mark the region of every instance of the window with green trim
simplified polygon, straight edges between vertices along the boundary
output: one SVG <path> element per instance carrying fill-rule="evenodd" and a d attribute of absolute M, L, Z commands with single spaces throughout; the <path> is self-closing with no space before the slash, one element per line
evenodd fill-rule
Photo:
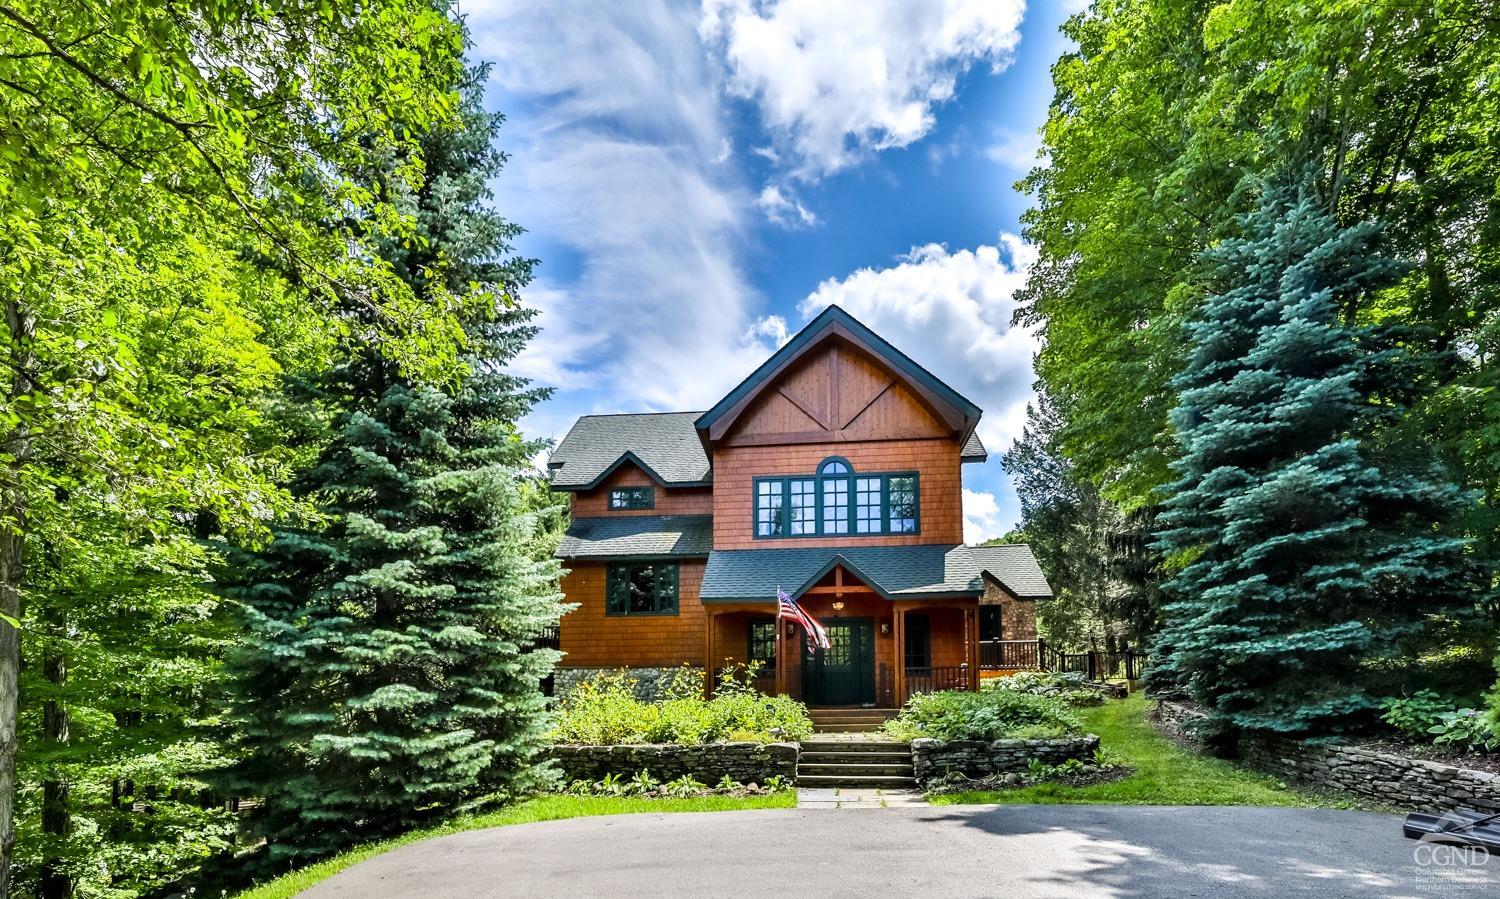
<path fill-rule="evenodd" d="M 748 627 L 748 648 L 747 655 L 748 667 L 754 671 L 769 669 L 774 667 L 776 650 L 776 623 L 774 619 L 750 620 Z"/>
<path fill-rule="evenodd" d="M 650 509 L 654 508 L 654 487 L 632 487 L 611 490 L 609 498 L 609 508 L 613 510 L 629 510 Z"/>
<path fill-rule="evenodd" d="M 611 563 L 606 568 L 606 614 L 614 616 L 643 615 L 675 615 L 678 611 L 678 565 L 674 563 Z"/>
<path fill-rule="evenodd" d="M 754 535 L 758 538 L 849 535 L 910 534 L 919 532 L 919 490 L 917 473 L 857 474 L 846 460 L 835 457 L 823 461 L 814 476 L 768 477 L 754 479 Z"/>

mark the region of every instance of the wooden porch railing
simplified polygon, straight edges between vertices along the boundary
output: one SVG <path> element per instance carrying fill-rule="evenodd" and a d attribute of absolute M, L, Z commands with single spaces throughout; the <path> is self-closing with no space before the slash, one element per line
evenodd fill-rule
<path fill-rule="evenodd" d="M 1070 653 L 1048 646 L 1042 638 L 1032 640 L 980 640 L 980 665 L 982 670 L 1002 671 L 1034 670 L 1082 673 L 1092 682 L 1116 677 L 1134 680 L 1140 677 L 1146 658 L 1142 653 L 1129 649 L 1114 652 L 1094 651 Z"/>
<path fill-rule="evenodd" d="M 905 682 L 907 696 L 944 690 L 968 690 L 972 688 L 969 665 L 965 664 L 955 666 L 921 667 L 907 667 L 905 671 Z"/>

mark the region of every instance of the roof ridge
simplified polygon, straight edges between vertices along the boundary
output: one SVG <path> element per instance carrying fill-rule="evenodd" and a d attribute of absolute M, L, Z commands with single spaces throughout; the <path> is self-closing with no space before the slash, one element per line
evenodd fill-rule
<path fill-rule="evenodd" d="M 658 411 L 634 412 L 588 413 L 580 415 L 578 419 L 589 418 L 618 417 L 630 416 L 639 417 L 657 415 L 701 415 L 703 411 L 686 410 L 684 411 Z"/>

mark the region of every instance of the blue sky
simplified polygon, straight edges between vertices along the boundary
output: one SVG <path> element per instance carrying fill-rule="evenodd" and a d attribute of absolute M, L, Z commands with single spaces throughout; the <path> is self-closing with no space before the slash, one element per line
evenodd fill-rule
<path fill-rule="evenodd" d="M 1013 298 L 1035 253 L 1019 237 L 1019 218 L 1029 200 L 1011 186 L 1032 165 L 1051 92 L 1049 68 L 1066 46 L 1056 28 L 1077 3 L 1024 3 L 1020 0 L 663 0 L 462 1 L 479 57 L 494 63 L 486 102 L 509 117 L 501 139 L 512 161 L 492 187 L 500 210 L 528 229 L 519 249 L 542 260 L 537 279 L 525 295 L 545 330 L 516 364 L 520 372 L 557 388 L 557 396 L 522 423 L 530 434 L 559 438 L 581 413 L 705 409 L 825 306 L 836 301 L 986 410 L 979 432 L 993 455 L 987 464 L 965 466 L 966 537 L 997 537 L 1016 522 L 1019 508 L 998 456 L 1020 432 L 1031 389 L 1035 336 L 1010 327 Z"/>

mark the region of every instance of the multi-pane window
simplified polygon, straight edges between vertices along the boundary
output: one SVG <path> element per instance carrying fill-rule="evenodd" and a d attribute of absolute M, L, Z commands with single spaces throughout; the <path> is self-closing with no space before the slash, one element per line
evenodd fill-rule
<path fill-rule="evenodd" d="M 747 658 L 749 667 L 756 671 L 764 670 L 774 666 L 776 647 L 776 622 L 772 619 L 750 621 L 749 627 L 749 642 Z"/>
<path fill-rule="evenodd" d="M 795 479 L 788 482 L 789 508 L 789 533 L 794 536 L 817 534 L 817 506 L 816 479 Z"/>
<path fill-rule="evenodd" d="M 916 531 L 917 511 L 916 476 L 890 476 L 887 481 L 888 532 L 893 533 L 910 533 Z"/>
<path fill-rule="evenodd" d="M 856 474 L 848 463 L 840 458 L 824 461 L 814 477 L 757 478 L 754 482 L 755 502 L 754 534 L 758 537 L 830 536 L 854 534 L 910 534 L 919 531 L 919 501 L 918 478 L 914 473 L 886 474 Z"/>
<path fill-rule="evenodd" d="M 757 482 L 756 511 L 756 535 L 764 537 L 777 537 L 785 535 L 783 508 L 784 504 L 783 493 L 785 485 L 783 481 L 762 480 Z"/>
<path fill-rule="evenodd" d="M 857 533 L 881 533 L 880 525 L 882 518 L 882 480 L 878 477 L 862 477 L 855 480 L 855 521 Z"/>
<path fill-rule="evenodd" d="M 608 565 L 606 571 L 606 615 L 675 615 L 678 610 L 678 566 L 674 563 L 619 563 Z"/>
<path fill-rule="evenodd" d="M 654 508 L 654 487 L 632 487 L 611 490 L 609 496 L 609 508 L 613 510 L 625 510 L 648 509 Z"/>

